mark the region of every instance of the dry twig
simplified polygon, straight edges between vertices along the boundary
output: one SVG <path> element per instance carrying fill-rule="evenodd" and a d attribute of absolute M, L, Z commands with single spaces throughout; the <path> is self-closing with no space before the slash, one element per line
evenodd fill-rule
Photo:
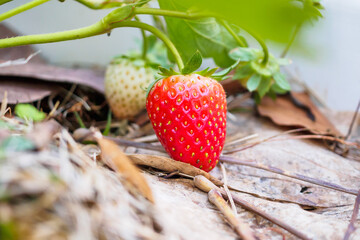
<path fill-rule="evenodd" d="M 282 228 L 287 231 L 291 233 L 301 239 L 306 240 L 310 240 L 307 236 L 296 229 L 292 227 L 286 223 L 268 214 L 260 209 L 249 203 L 234 195 L 232 195 L 232 197 L 235 203 L 239 205 L 245 209 L 254 213 L 266 219 Z M 220 192 L 222 196 L 227 200 L 227 196 L 226 192 L 219 188 L 202 176 L 196 176 L 194 179 L 194 185 L 201 190 L 205 192 L 209 192 L 211 189 L 215 189 Z"/>
<path fill-rule="evenodd" d="M 347 240 L 351 237 L 350 236 L 356 229 L 354 225 L 355 222 L 357 218 L 359 212 L 360 198 L 360 189 L 356 198 L 352 215 L 351 219 L 346 232 L 344 237 L 343 240 Z"/>
<path fill-rule="evenodd" d="M 223 187 L 225 191 L 226 192 L 232 208 L 235 215 L 236 217 L 237 213 L 236 207 L 233 200 L 229 189 L 227 183 L 227 177 L 225 168 L 223 163 L 220 163 L 220 166 L 222 171 L 224 182 Z"/>
<path fill-rule="evenodd" d="M 243 161 L 241 160 L 230 156 L 226 156 L 222 155 L 224 156 L 220 156 L 220 161 L 222 162 L 242 165 L 245 166 L 256 168 L 275 173 L 292 178 L 311 183 L 316 185 L 335 190 L 354 195 L 357 195 L 357 190 L 352 189 L 348 189 L 339 185 L 318 179 L 313 178 L 302 175 L 301 174 L 293 173 L 271 166 L 263 165 L 265 164 Z"/>
<path fill-rule="evenodd" d="M 347 140 L 350 136 L 352 132 L 353 127 L 355 123 L 357 116 L 359 112 L 360 106 L 360 99 L 359 101 L 355 111 L 349 127 L 347 134 L 345 137 L 345 140 Z"/>
<path fill-rule="evenodd" d="M 250 226 L 243 221 L 238 219 L 226 202 L 222 197 L 221 193 L 218 192 L 217 189 L 211 189 L 208 193 L 208 197 L 209 201 L 215 205 L 224 215 L 225 217 L 236 232 L 243 240 L 255 240 L 255 239 L 254 235 Z"/>

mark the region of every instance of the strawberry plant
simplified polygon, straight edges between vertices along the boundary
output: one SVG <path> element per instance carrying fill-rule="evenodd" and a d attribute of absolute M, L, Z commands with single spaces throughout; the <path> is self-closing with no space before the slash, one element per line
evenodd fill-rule
<path fill-rule="evenodd" d="M 144 37 L 143 55 L 132 54 L 115 58 L 109 66 L 105 79 L 106 96 L 114 114 L 120 118 L 131 117 L 137 114 L 145 105 L 145 94 L 140 91 L 142 87 L 146 87 L 155 77 L 152 69 L 160 67 L 160 78 L 148 87 L 147 106 L 149 117 L 160 141 L 171 156 L 175 159 L 186 162 L 208 171 L 214 167 L 219 156 L 224 142 L 226 130 L 226 99 L 224 91 L 220 84 L 215 81 L 228 77 L 230 70 L 235 69 L 233 79 L 237 79 L 250 91 L 254 92 L 255 101 L 260 102 L 263 96 L 281 94 L 290 90 L 290 86 L 279 67 L 290 62 L 282 58 L 277 58 L 270 54 L 265 39 L 282 43 L 288 42 L 287 50 L 293 41 L 298 30 L 304 23 L 321 17 L 319 2 L 314 0 L 272 0 L 244 1 L 230 0 L 223 2 L 212 0 L 158 0 L 160 8 L 149 7 L 148 0 L 133 1 L 77 0 L 91 9 L 116 8 L 95 24 L 82 28 L 61 32 L 0 39 L 0 48 L 32 44 L 40 44 L 79 39 L 109 33 L 114 29 L 124 27 L 134 27 L 146 31 L 151 33 L 164 43 L 167 49 L 169 59 L 177 64 L 177 69 L 166 69 L 164 62 L 153 61 L 151 54 L 147 55 L 146 37 Z M 46 0 L 35 0 L 6 13 L 0 14 L 1 21 L 46 2 Z M 201 56 L 212 59 L 217 66 L 226 69 L 218 72 L 216 68 L 197 71 L 201 64 Z M 137 15 L 151 15 L 156 19 L 155 26 L 139 21 Z M 257 41 L 262 49 L 250 48 L 248 43 L 249 37 Z M 166 25 L 162 21 L 160 17 L 164 17 Z"/>

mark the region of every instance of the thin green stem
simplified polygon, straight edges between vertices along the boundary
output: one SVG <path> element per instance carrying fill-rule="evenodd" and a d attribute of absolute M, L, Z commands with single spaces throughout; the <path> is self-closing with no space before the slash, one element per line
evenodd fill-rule
<path fill-rule="evenodd" d="M 145 61 L 146 60 L 146 56 L 148 47 L 148 43 L 145 31 L 144 29 L 140 29 L 141 31 L 142 36 L 143 40 L 142 53 L 142 57 Z M 141 22 L 139 18 L 136 16 L 134 17 L 136 21 Z"/>
<path fill-rule="evenodd" d="M 125 27 L 131 27 L 140 28 L 150 32 L 160 39 L 161 40 L 162 40 L 169 50 L 173 55 L 180 71 L 184 68 L 184 64 L 180 55 L 178 51 L 172 42 L 168 37 L 166 37 L 168 36 L 158 29 L 150 25 L 141 22 L 129 21 L 124 21 L 126 22 L 121 22 L 115 23 L 111 25 L 112 28 Z"/>
<path fill-rule="evenodd" d="M 243 29 L 246 31 L 259 43 L 262 48 L 264 55 L 262 62 L 263 65 L 266 65 L 268 63 L 269 57 L 269 51 L 267 46 L 263 39 L 255 33 L 247 29 Z"/>
<path fill-rule="evenodd" d="M 53 33 L 24 36 L 2 39 L 0 41 L 0 48 L 13 47 L 23 45 L 48 43 L 64 41 L 79 39 L 98 35 L 103 34 L 109 32 L 112 28 L 127 27 L 131 27 L 140 28 L 150 32 L 162 40 L 169 50 L 173 55 L 178 66 L 180 71 L 184 68 L 184 64 L 179 53 L 174 45 L 168 37 L 162 32 L 158 29 L 150 25 L 140 22 L 132 21 L 128 21 L 112 23 L 106 23 L 102 20 L 87 27 L 66 31 Z"/>
<path fill-rule="evenodd" d="M 34 0 L 30 2 L 13 9 L 4 13 L 0 15 L 0 22 L 11 17 L 16 15 L 20 13 L 33 8 L 39 5 L 49 1 L 50 0 Z"/>
<path fill-rule="evenodd" d="M 160 9 L 154 8 L 147 8 L 143 7 L 141 8 L 135 8 L 134 10 L 134 14 L 143 14 L 154 15 L 163 16 L 180 18 L 189 19 L 197 19 L 207 17 L 217 17 L 215 18 L 221 17 L 217 15 L 212 13 L 200 12 L 196 12 L 192 13 L 184 12 L 169 10 Z"/>
<path fill-rule="evenodd" d="M 282 53 L 281 56 L 283 58 L 285 57 L 293 43 L 300 29 L 301 29 L 302 23 L 299 23 L 296 27 L 294 32 L 289 42 Z"/>
<path fill-rule="evenodd" d="M 247 44 L 238 36 L 227 22 L 221 19 L 218 19 L 219 23 L 223 25 L 225 29 L 229 32 L 241 48 L 242 47 L 247 47 Z"/>
<path fill-rule="evenodd" d="M 4 48 L 18 46 L 22 45 L 37 44 L 49 43 L 56 42 L 80 39 L 93 36 L 102 34 L 111 30 L 104 25 L 105 24 L 101 21 L 87 27 L 66 31 L 53 33 L 41 34 L 25 36 L 21 36 L 10 38 L 0 39 L 0 48 Z"/>

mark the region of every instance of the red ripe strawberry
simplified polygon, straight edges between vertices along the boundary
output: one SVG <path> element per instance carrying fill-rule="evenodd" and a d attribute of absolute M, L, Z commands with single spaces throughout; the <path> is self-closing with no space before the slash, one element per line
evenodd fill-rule
<path fill-rule="evenodd" d="M 153 86 L 148 95 L 146 103 L 148 114 L 158 138 L 166 150 L 173 159 L 193 165 L 208 172 L 213 169 L 216 165 L 224 145 L 226 132 L 226 97 L 223 87 L 216 81 L 210 78 L 201 76 L 197 74 L 189 75 L 176 75 L 165 78 L 159 81 Z"/>

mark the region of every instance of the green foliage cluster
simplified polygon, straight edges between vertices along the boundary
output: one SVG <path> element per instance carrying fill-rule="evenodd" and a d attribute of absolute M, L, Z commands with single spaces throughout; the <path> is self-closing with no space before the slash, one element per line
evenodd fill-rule
<path fill-rule="evenodd" d="M 299 29 L 306 22 L 313 22 L 322 17 L 321 12 L 323 8 L 318 0 L 229 0 L 225 1 L 211 0 L 158 0 L 160 8 L 149 8 L 149 0 L 123 0 L 117 1 L 95 0 L 76 0 L 82 4 L 93 9 L 116 8 L 97 23 L 88 27 L 62 32 L 19 37 L 0 40 L 0 48 L 31 44 L 64 41 L 88 37 L 108 33 L 115 28 L 124 27 L 136 27 L 142 29 L 144 40 L 142 55 L 136 52 L 132 52 L 125 56 L 120 57 L 130 59 L 140 66 L 149 65 L 154 68 L 161 67 L 161 75 L 174 73 L 189 74 L 194 72 L 219 79 L 223 79 L 223 74 L 235 69 L 234 79 L 238 79 L 249 91 L 253 92 L 258 102 L 264 95 L 274 96 L 290 91 L 290 86 L 285 77 L 281 72 L 280 66 L 289 63 L 287 59 L 277 58 L 269 53 L 266 41 L 288 43 L 287 50 Z M 49 0 L 33 0 L 33 1 L 9 12 L 0 15 L 0 21 L 22 12 L 43 3 Z M 207 69 L 196 72 L 197 68 L 201 66 L 201 57 L 213 59 L 216 65 L 226 69 L 220 73 L 215 73 L 216 69 Z M 153 15 L 155 27 L 144 23 L 140 22 L 137 16 L 142 14 Z M 178 65 L 179 72 L 169 69 L 163 69 L 171 67 L 165 56 L 164 45 L 168 50 L 168 57 Z M 249 35 L 259 43 L 261 49 L 250 48 L 248 42 Z M 154 35 L 165 44 L 157 44 Z M 154 36 L 146 36 L 145 31 L 150 31 Z M 164 23 L 161 16 L 165 18 Z"/>

